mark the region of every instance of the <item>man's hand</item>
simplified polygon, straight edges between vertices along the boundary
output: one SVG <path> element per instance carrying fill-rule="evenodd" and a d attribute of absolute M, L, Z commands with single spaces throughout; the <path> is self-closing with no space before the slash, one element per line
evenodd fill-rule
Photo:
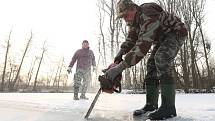
<path fill-rule="evenodd" d="M 72 74 L 72 67 L 68 67 L 67 71 L 69 75 L 71 72 Z"/>
<path fill-rule="evenodd" d="M 121 73 L 122 73 L 123 70 L 127 68 L 127 64 L 124 62 L 122 62 L 116 66 L 109 69 L 105 72 L 105 78 L 110 80 L 114 81 L 114 80 L 117 76 L 118 75 Z"/>
<path fill-rule="evenodd" d="M 106 78 L 113 81 L 116 77 L 119 73 L 120 75 L 120 70 L 116 67 L 114 67 L 110 69 L 105 72 L 105 78 Z"/>

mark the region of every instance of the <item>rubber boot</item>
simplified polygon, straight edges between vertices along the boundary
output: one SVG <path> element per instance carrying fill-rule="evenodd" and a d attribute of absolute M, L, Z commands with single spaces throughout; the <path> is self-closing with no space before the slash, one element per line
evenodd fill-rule
<path fill-rule="evenodd" d="M 88 84 L 86 80 L 82 87 L 81 92 L 81 94 L 80 99 L 87 100 L 89 99 L 85 96 L 87 90 Z"/>
<path fill-rule="evenodd" d="M 80 97 L 80 99 L 87 100 L 89 99 L 85 96 L 86 95 L 82 93 Z"/>
<path fill-rule="evenodd" d="M 78 96 L 79 88 L 78 87 L 74 87 L 74 95 L 73 99 L 75 100 L 79 100 Z"/>
<path fill-rule="evenodd" d="M 158 101 L 159 91 L 158 86 L 154 85 L 146 85 L 146 103 L 144 107 L 140 109 L 134 111 L 133 114 L 135 116 L 137 116 L 148 113 L 149 112 L 156 110 L 158 107 Z"/>
<path fill-rule="evenodd" d="M 148 114 L 148 118 L 152 120 L 164 120 L 168 118 L 171 118 L 177 116 L 176 112 L 175 103 L 175 86 L 174 84 L 170 84 L 166 85 L 162 84 L 161 87 L 161 97 L 162 101 L 161 105 L 158 110 L 155 111 Z"/>

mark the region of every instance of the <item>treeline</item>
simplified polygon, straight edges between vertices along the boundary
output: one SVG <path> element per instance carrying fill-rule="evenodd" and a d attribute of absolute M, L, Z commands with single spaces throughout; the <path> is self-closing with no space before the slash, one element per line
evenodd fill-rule
<path fill-rule="evenodd" d="M 31 31 L 30 35 L 27 40 L 25 45 L 19 48 L 21 48 L 22 52 L 14 52 L 16 46 L 18 41 L 20 40 L 14 40 L 12 43 L 11 38 L 12 34 L 13 34 L 11 29 L 7 38 L 4 43 L 0 43 L 4 46 L 0 49 L 4 50 L 1 57 L 2 61 L 4 57 L 4 60 L 2 64 L 1 62 L 0 79 L 1 77 L 0 87 L 0 91 L 3 92 L 13 92 L 17 91 L 28 92 L 37 92 L 41 91 L 41 87 L 43 89 L 50 89 L 50 87 L 54 87 L 55 91 L 58 92 L 64 89 L 67 85 L 67 80 L 68 76 L 65 70 L 66 70 L 65 62 L 63 56 L 59 61 L 55 62 L 53 62 L 47 57 L 49 57 L 48 52 L 48 46 L 47 41 L 44 41 L 41 45 L 37 43 L 38 42 L 33 43 L 34 37 L 32 32 Z M 41 71 L 42 66 L 43 67 L 43 71 Z M 50 67 L 48 66 L 51 65 Z M 46 72 L 48 73 L 43 73 Z"/>

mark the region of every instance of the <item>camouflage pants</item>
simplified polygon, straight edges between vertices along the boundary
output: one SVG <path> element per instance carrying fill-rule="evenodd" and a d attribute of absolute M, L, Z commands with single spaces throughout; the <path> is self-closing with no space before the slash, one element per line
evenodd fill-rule
<path fill-rule="evenodd" d="M 173 63 L 175 58 L 177 54 L 184 42 L 186 37 L 183 37 L 179 38 L 179 36 L 177 34 L 173 33 L 169 33 L 163 37 L 161 42 L 155 45 L 149 58 L 147 62 L 147 73 L 145 79 L 146 85 L 158 85 L 159 81 L 157 80 L 160 80 L 160 83 L 163 84 L 174 84 L 175 82 L 172 75 L 172 70 L 174 66 Z"/>
<path fill-rule="evenodd" d="M 82 94 L 86 93 L 87 89 L 88 86 L 91 80 L 91 70 L 90 69 L 88 70 L 78 69 L 74 75 L 74 88 L 79 89 L 80 86 L 81 88 L 81 92 Z"/>

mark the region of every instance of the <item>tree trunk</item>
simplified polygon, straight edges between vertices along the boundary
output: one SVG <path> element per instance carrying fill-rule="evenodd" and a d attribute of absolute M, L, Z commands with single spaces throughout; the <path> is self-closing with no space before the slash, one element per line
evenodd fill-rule
<path fill-rule="evenodd" d="M 38 68 L 36 74 L 33 87 L 32 91 L 36 92 L 37 91 L 36 86 L 37 88 L 37 80 L 39 72 L 41 65 L 44 55 L 45 51 L 46 51 L 45 46 L 45 44 L 46 40 L 43 45 L 43 47 L 42 56 L 41 56 Z"/>
<path fill-rule="evenodd" d="M 131 78 L 130 69 L 126 69 L 125 72 L 125 88 L 127 89 L 131 89 L 132 86 L 131 82 Z"/>
<path fill-rule="evenodd" d="M 63 57 L 63 60 L 62 60 L 60 68 L 57 82 L 58 82 L 57 85 L 57 92 L 59 92 L 60 83 L 61 77 L 61 72 L 63 67 L 64 59 Z"/>
<path fill-rule="evenodd" d="M 3 71 L 2 80 L 0 91 L 2 91 L 3 93 L 4 89 L 5 77 L 5 76 L 7 65 L 7 60 L 10 46 L 10 38 L 12 31 L 11 29 L 8 40 L 7 41 L 7 46 L 5 55 L 5 59 Z"/>
<path fill-rule="evenodd" d="M 36 57 L 31 66 L 28 73 L 28 79 L 25 87 L 24 88 L 24 89 L 28 88 L 33 75 L 33 71 L 37 60 L 39 58 Z"/>
<path fill-rule="evenodd" d="M 30 46 L 30 44 L 32 40 L 32 31 L 31 34 L 26 46 L 25 50 L 22 57 L 21 62 L 18 69 L 17 73 L 14 80 L 11 85 L 10 90 L 11 91 L 15 90 L 14 89 L 14 87 L 19 77 L 20 72 L 22 67 L 23 62 L 28 49 Z"/>
<path fill-rule="evenodd" d="M 209 63 L 208 58 L 208 53 L 207 53 L 205 41 L 204 36 L 202 31 L 202 27 L 200 23 L 197 22 L 199 26 L 202 40 L 204 51 L 204 53 L 206 64 L 208 76 L 208 82 L 209 80 L 208 84 L 209 83 L 207 87 L 208 90 L 209 88 L 209 91 L 212 87 L 213 86 L 211 80 L 212 79 L 211 76 Z"/>

